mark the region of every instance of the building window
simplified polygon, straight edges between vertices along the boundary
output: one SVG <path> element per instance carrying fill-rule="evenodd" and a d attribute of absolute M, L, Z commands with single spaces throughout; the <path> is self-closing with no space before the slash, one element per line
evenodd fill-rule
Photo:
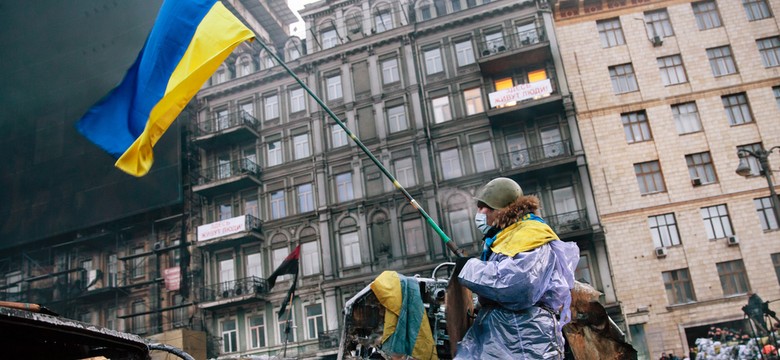
<path fill-rule="evenodd" d="M 462 176 L 462 172 L 460 162 L 459 152 L 457 148 L 443 151 L 440 154 L 440 159 L 442 171 L 442 176 L 444 180 L 456 178 Z"/>
<path fill-rule="evenodd" d="M 641 111 L 624 114 L 621 114 L 621 118 L 627 143 L 632 143 L 652 140 L 652 136 L 645 111 Z"/>
<path fill-rule="evenodd" d="M 247 318 L 247 323 L 249 339 L 249 348 L 254 349 L 261 348 L 266 346 L 266 335 L 264 319 L 264 315 L 252 315 Z"/>
<path fill-rule="evenodd" d="M 616 94 L 628 93 L 629 92 L 638 91 L 638 86 L 632 65 L 630 64 L 623 64 L 609 67 L 609 71 L 613 89 Z"/>
<path fill-rule="evenodd" d="M 438 124 L 444 122 L 448 121 L 452 119 L 451 114 L 449 103 L 449 97 L 446 95 L 440 97 L 434 98 L 431 100 L 433 111 L 434 122 Z"/>
<path fill-rule="evenodd" d="M 485 34 L 485 39 L 486 49 L 489 51 L 495 52 L 502 48 L 505 48 L 503 34 L 501 30 L 492 32 Z"/>
<path fill-rule="evenodd" d="M 294 113 L 306 110 L 305 104 L 304 91 L 301 87 L 296 89 L 289 90 L 291 112 Z"/>
<path fill-rule="evenodd" d="M 293 43 L 287 48 L 288 52 L 289 61 L 293 61 L 299 58 L 300 58 L 301 54 L 297 44 Z"/>
<path fill-rule="evenodd" d="M 742 2 L 747 15 L 748 21 L 753 21 L 767 18 L 772 17 L 772 13 L 766 0 L 743 0 Z"/>
<path fill-rule="evenodd" d="M 580 255 L 577 266 L 575 269 L 574 278 L 580 282 L 589 284 L 593 284 L 591 268 L 589 259 L 589 255 Z"/>
<path fill-rule="evenodd" d="M 715 0 L 706 0 L 692 3 L 693 10 L 699 30 L 705 30 L 722 26 L 720 17 Z"/>
<path fill-rule="evenodd" d="M 329 29 L 321 32 L 321 37 L 322 41 L 321 42 L 323 50 L 335 47 L 339 43 L 338 35 L 335 29 Z"/>
<path fill-rule="evenodd" d="M 268 142 L 267 155 L 268 167 L 282 164 L 282 153 L 281 140 L 274 141 Z"/>
<path fill-rule="evenodd" d="M 375 20 L 376 32 L 379 33 L 389 30 L 393 29 L 394 25 L 392 16 L 392 12 L 388 9 L 380 9 L 382 10 L 377 10 L 374 19 Z"/>
<path fill-rule="evenodd" d="M 352 173 L 347 172 L 347 173 L 338 174 L 335 179 L 336 181 L 336 187 L 337 197 L 338 202 L 343 202 L 351 200 L 354 198 L 353 191 L 352 177 Z"/>
<path fill-rule="evenodd" d="M 773 92 L 776 102 L 777 106 L 780 107 L 780 86 L 775 86 L 777 87 L 773 87 Z"/>
<path fill-rule="evenodd" d="M 419 11 L 420 9 L 421 19 L 424 20 L 428 20 L 432 18 L 432 12 L 430 4 L 423 4 L 425 5 L 421 5 Z"/>
<path fill-rule="evenodd" d="M 683 63 L 680 55 L 674 55 L 658 58 L 657 60 L 663 84 L 666 86 L 684 83 L 686 83 L 687 79 Z"/>
<path fill-rule="evenodd" d="M 752 122 L 753 120 L 745 92 L 738 94 L 722 96 L 722 102 L 728 118 L 729 124 L 733 126 Z"/>
<path fill-rule="evenodd" d="M 450 227 L 450 233 L 455 241 L 460 245 L 464 245 L 471 244 L 474 240 L 472 232 L 473 223 L 466 209 L 460 209 L 456 210 L 452 210 L 448 212 L 448 216 Z"/>
<path fill-rule="evenodd" d="M 705 207 L 700 210 L 707 234 L 709 240 L 729 237 L 733 235 L 732 229 L 728 212 L 726 205 L 720 205 Z"/>
<path fill-rule="evenodd" d="M 641 194 L 649 194 L 666 191 L 665 188 L 659 162 L 657 161 L 651 161 L 642 163 L 634 164 L 634 168 Z"/>
<path fill-rule="evenodd" d="M 406 130 L 408 127 L 408 125 L 405 113 L 405 108 L 403 105 L 392 107 L 387 109 L 387 118 L 389 130 L 390 133 Z"/>
<path fill-rule="evenodd" d="M 443 65 L 441 56 L 441 52 L 440 48 L 432 48 L 434 49 L 425 50 L 424 55 L 426 70 L 426 74 L 430 75 L 439 73 L 443 71 Z"/>
<path fill-rule="evenodd" d="M 472 150 L 475 164 L 475 168 L 477 172 L 482 172 L 491 170 L 495 169 L 495 163 L 493 154 L 492 145 L 490 141 L 484 141 L 472 145 Z"/>
<path fill-rule="evenodd" d="M 332 147 L 335 148 L 347 145 L 348 141 L 347 135 L 343 128 L 340 125 L 336 124 L 331 126 L 331 135 Z"/>
<path fill-rule="evenodd" d="M 731 296 L 749 293 L 750 289 L 743 261 L 742 259 L 718 263 L 716 265 L 722 288 L 724 296 Z"/>
<path fill-rule="evenodd" d="M 142 256 L 139 256 L 132 259 L 132 274 L 133 278 L 140 278 L 145 276 L 146 257 Z M 137 247 L 132 250 L 132 255 L 138 255 L 144 252 L 144 247 Z"/>
<path fill-rule="evenodd" d="M 774 67 L 780 65 L 780 37 L 770 37 L 772 38 L 761 39 L 756 41 L 762 60 L 764 67 Z"/>
<path fill-rule="evenodd" d="M 309 134 L 302 134 L 300 135 L 293 136 L 294 154 L 295 160 L 302 159 L 310 156 L 309 139 Z"/>
<path fill-rule="evenodd" d="M 381 63 L 383 78 L 383 84 L 389 84 L 394 83 L 400 81 L 400 78 L 398 64 L 398 60 L 395 58 L 386 60 Z"/>
<path fill-rule="evenodd" d="M 469 89 L 463 91 L 463 94 L 466 107 L 466 115 L 472 115 L 484 112 L 483 100 L 481 93 L 481 88 L 477 87 Z"/>
<path fill-rule="evenodd" d="M 314 211 L 314 202 L 312 184 L 310 183 L 298 185 L 296 192 L 297 192 L 298 201 L 299 213 L 304 213 Z"/>
<path fill-rule="evenodd" d="M 667 214 L 652 216 L 648 217 L 648 223 L 653 241 L 655 248 L 680 245 L 680 239 L 675 216 L 672 212 Z"/>
<path fill-rule="evenodd" d="M 619 18 L 613 18 L 611 19 L 597 21 L 597 27 L 602 46 L 603 48 L 607 48 L 626 44 L 625 41 Z"/>
<path fill-rule="evenodd" d="M 277 319 L 278 335 L 279 345 L 296 341 L 295 320 L 295 312 L 292 307 L 292 304 L 288 304 L 289 306 L 286 310 L 285 316 L 284 317 L 288 319 Z M 277 313 L 281 309 L 276 308 L 273 313 Z"/>
<path fill-rule="evenodd" d="M 218 220 L 225 220 L 229 219 L 233 217 L 232 208 L 232 207 L 230 203 L 228 203 L 217 204 L 218 208 Z"/>
<path fill-rule="evenodd" d="M 649 38 L 652 39 L 656 36 L 662 38 L 674 36 L 674 33 L 670 22 L 668 13 L 666 9 L 663 9 L 654 11 L 645 12 L 644 16 L 646 25 L 646 28 Z"/>
<path fill-rule="evenodd" d="M 136 334 L 143 334 L 147 332 L 146 325 L 146 315 L 136 315 L 132 317 L 132 332 Z M 140 300 L 132 303 L 132 314 L 140 314 L 145 312 L 148 310 L 146 306 L 145 301 Z"/>
<path fill-rule="evenodd" d="M 459 66 L 463 66 L 472 64 L 475 62 L 475 58 L 471 39 L 455 43 L 456 56 L 457 60 Z"/>
<path fill-rule="evenodd" d="M 272 252 L 272 261 L 273 269 L 277 269 L 282 264 L 284 260 L 289 254 L 289 250 L 286 246 L 281 248 L 273 249 Z M 277 277 L 277 285 L 280 281 L 284 281 L 292 279 L 292 275 L 287 274 Z M 285 236 L 281 236 L 282 239 L 286 240 Z"/>
<path fill-rule="evenodd" d="M 761 224 L 762 230 L 766 231 L 771 230 L 775 230 L 779 228 L 773 207 L 771 198 L 767 197 L 759 198 L 753 200 Z"/>
<path fill-rule="evenodd" d="M 308 340 L 317 339 L 320 332 L 324 332 L 324 317 L 323 313 L 322 304 L 318 303 L 314 303 L 316 304 L 305 305 L 304 309 L 306 325 L 306 337 Z"/>
<path fill-rule="evenodd" d="M 309 276 L 321 273 L 320 272 L 320 262 L 318 245 L 317 241 L 311 241 L 301 244 L 301 256 L 302 258 L 300 262 L 302 267 L 304 277 L 305 276 Z"/>
<path fill-rule="evenodd" d="M 750 172 L 749 176 L 757 176 L 761 175 L 762 168 L 758 159 L 752 156 L 746 156 L 744 159 L 747 161 L 750 168 Z M 755 152 L 759 150 L 763 150 L 761 143 L 753 143 L 755 144 L 750 144 L 736 147 L 739 154 L 739 150 L 747 150 Z"/>
<path fill-rule="evenodd" d="M 425 238 L 422 229 L 422 221 L 419 219 L 407 220 L 403 221 L 402 225 L 407 255 L 417 255 L 425 253 L 426 249 L 425 242 Z"/>
<path fill-rule="evenodd" d="M 778 278 L 778 282 L 780 285 L 780 253 L 773 253 L 775 254 L 771 254 L 771 257 L 773 265 L 775 269 L 777 280 Z"/>
<path fill-rule="evenodd" d="M 252 73 L 252 61 L 250 57 L 246 56 L 242 56 L 239 60 L 237 66 L 237 77 L 244 76 L 248 75 Z"/>
<path fill-rule="evenodd" d="M 252 277 L 263 278 L 263 272 L 262 255 L 258 250 L 254 250 L 257 252 L 250 253 L 246 255 L 246 273 L 247 277 Z"/>
<path fill-rule="evenodd" d="M 264 114 L 265 120 L 269 120 L 274 119 L 279 117 L 279 106 L 278 95 L 272 95 L 264 97 Z"/>
<path fill-rule="evenodd" d="M 270 193 L 271 213 L 271 219 L 279 219 L 286 216 L 286 212 L 284 195 L 284 191 L 281 190 Z"/>
<path fill-rule="evenodd" d="M 341 75 L 334 75 L 336 76 L 331 76 L 326 79 L 326 83 L 328 100 L 334 100 L 341 99 L 343 96 L 342 92 Z"/>
<path fill-rule="evenodd" d="M 396 179 L 403 187 L 411 187 L 416 185 L 416 181 L 414 169 L 414 163 L 412 158 L 403 158 L 394 162 L 395 173 Z"/>
<path fill-rule="evenodd" d="M 717 178 L 715 172 L 710 153 L 708 152 L 703 152 L 701 153 L 691 154 L 685 156 L 688 169 L 691 180 L 694 185 L 700 185 L 709 184 L 717 182 Z"/>
<path fill-rule="evenodd" d="M 351 232 L 349 233 L 341 234 L 341 240 L 343 259 L 343 267 L 350 267 L 357 266 L 361 264 L 360 248 L 359 240 L 357 232 Z"/>
<path fill-rule="evenodd" d="M 701 131 L 702 127 L 697 107 L 695 102 L 687 102 L 689 103 L 678 104 L 671 107 L 678 134 L 687 134 Z"/>
<path fill-rule="evenodd" d="M 668 301 L 670 305 L 690 303 L 696 301 L 695 295 L 693 289 L 692 283 L 690 279 L 688 268 L 663 272 L 662 275 L 664 282 Z"/>
<path fill-rule="evenodd" d="M 734 62 L 731 51 L 730 46 L 720 46 L 722 47 L 711 48 L 706 50 L 713 74 L 716 77 L 737 73 L 737 69 Z"/>

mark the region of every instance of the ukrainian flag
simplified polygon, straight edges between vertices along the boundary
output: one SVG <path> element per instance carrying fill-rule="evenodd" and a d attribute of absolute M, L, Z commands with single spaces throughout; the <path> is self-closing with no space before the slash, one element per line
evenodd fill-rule
<path fill-rule="evenodd" d="M 119 160 L 114 165 L 133 176 L 144 176 L 150 169 L 153 162 L 153 147 L 186 105 L 226 58 L 241 42 L 254 38 L 254 33 L 250 30 L 217 0 L 165 0 L 149 36 L 137 59 L 128 71 L 121 83 L 84 115 L 76 125 L 77 129 L 91 141 Z"/>

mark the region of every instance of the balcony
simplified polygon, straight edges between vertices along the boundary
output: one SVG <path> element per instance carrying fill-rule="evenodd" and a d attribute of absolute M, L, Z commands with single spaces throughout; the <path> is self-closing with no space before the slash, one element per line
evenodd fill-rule
<path fill-rule="evenodd" d="M 219 164 L 216 166 L 200 169 L 193 171 L 197 184 L 193 186 L 193 191 L 199 194 L 207 197 L 211 197 L 215 195 L 233 192 L 251 187 L 256 187 L 262 184 L 260 179 L 262 172 L 262 168 L 251 160 L 245 158 Z"/>
<path fill-rule="evenodd" d="M 575 162 L 576 158 L 573 153 L 571 140 L 564 140 L 539 146 L 529 147 L 521 150 L 517 150 L 499 155 L 502 172 L 512 174 L 532 171 L 566 163 Z"/>
<path fill-rule="evenodd" d="M 125 284 L 125 273 L 104 273 L 100 270 L 91 270 L 82 272 L 81 276 L 71 288 L 71 290 L 76 290 L 75 298 L 86 301 L 100 301 L 110 299 L 114 299 L 116 295 L 127 295 L 128 293 L 123 287 Z"/>
<path fill-rule="evenodd" d="M 509 72 L 516 68 L 521 68 L 532 64 L 543 63 L 552 56 L 549 41 L 542 27 L 518 32 L 507 35 L 503 34 L 498 36 L 485 35 L 485 40 L 477 44 L 479 69 L 485 75 L 499 74 Z"/>
<path fill-rule="evenodd" d="M 201 148 L 207 149 L 241 142 L 258 138 L 259 121 L 244 110 L 214 117 L 197 123 L 194 130 L 194 143 Z"/>
<path fill-rule="evenodd" d="M 525 84 L 519 84 L 507 89 L 495 91 L 493 86 L 487 86 L 483 89 L 489 98 L 487 114 L 491 123 L 495 125 L 500 125 L 515 122 L 519 119 L 536 117 L 540 115 L 555 112 L 560 112 L 562 108 L 562 98 L 556 77 L 548 73 L 548 78 L 543 80 Z"/>
<path fill-rule="evenodd" d="M 332 330 L 320 332 L 318 334 L 319 349 L 322 350 L 334 349 L 339 347 L 340 337 L 340 330 Z"/>
<path fill-rule="evenodd" d="M 574 235 L 578 232 L 590 229 L 590 226 L 586 210 L 579 210 L 577 211 L 563 213 L 544 218 L 547 223 L 551 226 L 559 236 L 564 237 L 564 235 Z"/>
<path fill-rule="evenodd" d="M 268 292 L 268 285 L 265 279 L 253 276 L 245 278 L 213 284 L 201 289 L 199 307 L 203 309 L 214 309 L 226 306 L 232 306 L 262 300 Z"/>
<path fill-rule="evenodd" d="M 197 230 L 197 246 L 200 248 L 208 248 L 228 246 L 238 242 L 245 242 L 263 240 L 262 229 L 262 221 L 251 215 L 244 215 L 199 226 Z"/>

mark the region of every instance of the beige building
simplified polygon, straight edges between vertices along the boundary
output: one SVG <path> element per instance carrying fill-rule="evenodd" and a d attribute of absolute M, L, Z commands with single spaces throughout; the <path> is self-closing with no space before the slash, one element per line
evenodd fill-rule
<path fill-rule="evenodd" d="M 615 288 L 636 348 L 644 358 L 657 358 L 662 351 L 686 353 L 695 338 L 705 336 L 710 326 L 748 329 L 742 309 L 752 291 L 769 301 L 780 297 L 776 272 L 780 266 L 780 235 L 767 184 L 754 157 L 749 160 L 753 174 L 746 179 L 734 173 L 739 163 L 738 149 L 767 149 L 780 144 L 780 86 L 780 30 L 775 13 L 780 10 L 780 1 L 759 0 L 743 1 L 574 1 L 554 1 L 556 29 L 568 83 L 573 95 L 577 117 L 609 253 Z"/>

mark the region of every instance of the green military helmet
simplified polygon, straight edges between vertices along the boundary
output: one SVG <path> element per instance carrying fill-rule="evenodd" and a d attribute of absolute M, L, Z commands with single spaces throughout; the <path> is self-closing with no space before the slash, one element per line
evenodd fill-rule
<path fill-rule="evenodd" d="M 475 199 L 484 203 L 493 209 L 501 209 L 508 206 L 521 196 L 524 194 L 521 188 L 514 180 L 508 178 L 500 177 L 490 181 L 477 192 Z"/>

